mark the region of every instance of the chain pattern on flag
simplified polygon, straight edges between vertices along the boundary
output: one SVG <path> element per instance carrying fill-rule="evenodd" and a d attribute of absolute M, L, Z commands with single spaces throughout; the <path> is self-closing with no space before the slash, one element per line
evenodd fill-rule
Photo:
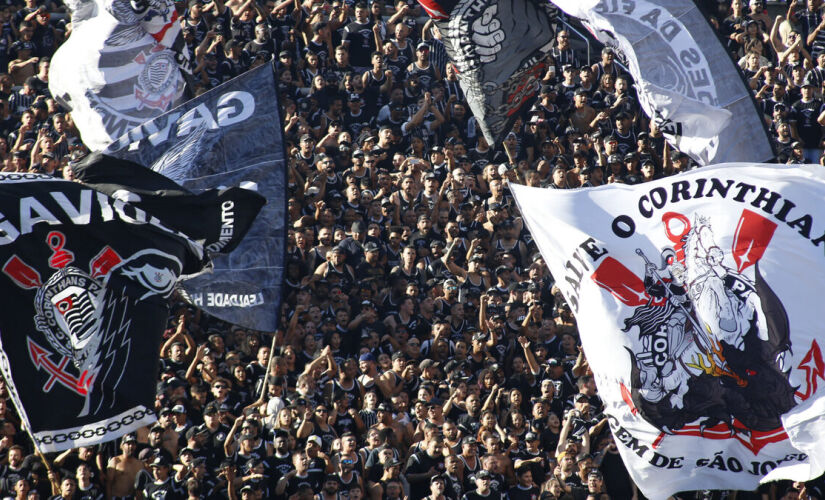
<path fill-rule="evenodd" d="M 55 443 L 61 443 L 69 441 L 76 441 L 80 439 L 90 439 L 96 436 L 100 437 L 110 433 L 116 432 L 125 426 L 129 426 L 140 421 L 148 416 L 154 415 L 154 411 L 150 409 L 144 409 L 138 408 L 134 413 L 125 415 L 119 420 L 112 420 L 93 428 L 87 428 L 81 431 L 61 432 L 51 434 L 41 437 L 36 434 L 35 439 L 38 445 L 49 445 Z"/>

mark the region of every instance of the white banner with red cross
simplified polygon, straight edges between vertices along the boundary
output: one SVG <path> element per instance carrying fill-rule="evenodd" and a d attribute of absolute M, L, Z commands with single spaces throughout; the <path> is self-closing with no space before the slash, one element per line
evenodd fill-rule
<path fill-rule="evenodd" d="M 511 186 L 523 216 L 556 281 L 576 317 L 585 353 L 595 376 L 615 441 L 635 482 L 649 499 L 665 498 L 678 491 L 705 489 L 754 489 L 761 479 L 813 479 L 825 470 L 825 419 L 825 367 L 818 337 L 823 332 L 820 288 L 825 279 L 825 171 L 816 165 L 798 168 L 751 164 L 723 164 L 635 186 L 616 184 L 595 189 L 553 190 Z"/>

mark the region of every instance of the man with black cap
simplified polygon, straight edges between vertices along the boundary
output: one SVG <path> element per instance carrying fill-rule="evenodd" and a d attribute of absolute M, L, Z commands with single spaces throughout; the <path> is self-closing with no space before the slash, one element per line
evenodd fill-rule
<path fill-rule="evenodd" d="M 164 445 L 164 440 L 166 429 L 161 425 L 157 424 L 151 427 L 148 437 L 148 443 L 149 447 L 152 451 L 152 455 L 157 456 L 164 456 L 170 463 L 174 458 L 172 454 Z M 174 436 L 174 441 L 170 439 L 169 444 L 176 452 L 177 444 L 177 436 Z M 171 412 L 167 407 L 160 412 L 166 418 Z"/>
<path fill-rule="evenodd" d="M 355 269 L 356 276 L 362 279 L 371 279 L 381 281 L 382 282 L 387 270 L 384 263 L 387 259 L 382 257 L 379 245 L 374 241 L 366 241 L 363 245 L 364 259 Z"/>
<path fill-rule="evenodd" d="M 533 432 L 527 432 L 524 438 L 525 442 L 525 449 L 518 451 L 515 455 L 514 467 L 518 470 L 523 467 L 527 467 L 531 470 L 533 481 L 537 484 L 543 484 L 546 476 L 550 471 L 549 462 L 547 456 L 540 447 L 540 440 L 539 435 Z"/>
<path fill-rule="evenodd" d="M 406 78 L 416 77 L 424 90 L 429 90 L 434 82 L 441 80 L 440 70 L 430 62 L 430 45 L 426 42 L 422 41 L 416 46 L 415 59 L 406 69 Z"/>
<path fill-rule="evenodd" d="M 570 115 L 570 122 L 575 130 L 583 133 L 590 130 L 590 126 L 597 114 L 594 108 L 588 104 L 589 94 L 584 88 L 578 88 L 574 90 L 573 99 L 573 109 Z"/>
<path fill-rule="evenodd" d="M 504 496 L 502 493 L 495 491 L 491 489 L 491 483 L 493 476 L 488 470 L 481 470 L 475 474 L 475 490 L 469 491 L 463 496 L 462 500 L 503 500 Z"/>
<path fill-rule="evenodd" d="M 624 159 L 625 170 L 623 176 L 623 182 L 626 184 L 637 184 L 641 183 L 643 179 L 640 170 L 640 164 L 638 155 L 632 151 L 624 155 Z"/>
<path fill-rule="evenodd" d="M 803 144 L 799 141 L 794 141 L 791 146 L 790 153 L 787 157 L 787 160 L 783 163 L 790 164 L 802 164 L 809 163 L 806 159 L 804 155 Z M 820 164 L 821 162 L 821 156 L 820 158 Z"/>
<path fill-rule="evenodd" d="M 548 188 L 553 189 L 566 189 L 569 187 L 567 181 L 567 170 L 560 164 L 556 164 L 553 168 L 551 172 L 551 182 L 547 186 Z"/>
<path fill-rule="evenodd" d="M 594 74 L 595 81 L 601 81 L 602 75 L 609 74 L 615 78 L 619 77 L 623 72 L 614 61 L 615 59 L 615 50 L 611 47 L 603 47 L 601 54 L 601 61 L 592 65 L 591 69 Z"/>
<path fill-rule="evenodd" d="M 361 220 L 357 220 L 351 224 L 349 236 L 342 240 L 338 245 L 346 254 L 346 261 L 347 265 L 355 268 L 362 262 L 364 255 L 364 245 L 367 237 L 366 224 Z"/>
<path fill-rule="evenodd" d="M 132 497 L 135 493 L 135 479 L 139 471 L 143 470 L 144 464 L 135 457 L 137 446 L 137 440 L 134 434 L 128 434 L 121 439 L 120 450 L 121 448 L 121 454 L 111 458 L 107 465 L 106 473 L 107 479 L 105 483 L 107 498 L 120 497 Z"/>
<path fill-rule="evenodd" d="M 363 98 L 358 93 L 351 93 L 348 98 L 348 109 L 344 114 L 344 125 L 351 134 L 353 138 L 357 138 L 361 136 L 361 131 L 374 127 L 374 116 L 366 111 L 363 106 L 364 102 Z"/>
<path fill-rule="evenodd" d="M 429 495 L 423 498 L 427 500 L 446 500 L 448 497 L 444 494 L 447 492 L 446 483 L 447 482 L 445 478 L 442 474 L 431 476 L 429 483 Z"/>
<path fill-rule="evenodd" d="M 175 500 L 183 498 L 184 494 L 182 485 L 172 478 L 170 473 L 171 469 L 171 463 L 165 456 L 159 455 L 154 458 L 150 464 L 150 468 L 153 480 L 145 485 L 142 490 L 143 497 L 161 500 Z"/>
<path fill-rule="evenodd" d="M 472 435 L 465 435 L 460 442 L 460 448 L 457 457 L 462 463 L 463 474 L 463 478 L 462 488 L 466 491 L 472 490 L 474 486 L 473 482 L 475 473 L 482 469 L 479 454 L 477 439 Z"/>
<path fill-rule="evenodd" d="M 816 85 L 812 74 L 808 74 L 803 81 L 801 89 L 801 99 L 793 104 L 792 109 L 793 116 L 792 118 L 795 131 L 795 136 L 799 138 L 802 143 L 805 153 L 805 157 L 808 162 L 815 162 L 819 157 L 820 142 L 822 138 L 822 127 L 825 123 L 825 109 L 822 101 L 815 96 Z"/>
<path fill-rule="evenodd" d="M 218 404 L 213 401 L 206 406 L 203 413 L 204 424 L 192 429 L 193 437 L 200 434 L 204 434 L 202 443 L 204 450 L 212 463 L 216 463 L 216 458 L 219 452 L 223 450 L 223 446 L 226 436 L 230 429 L 226 424 L 221 423 L 218 410 Z"/>
<path fill-rule="evenodd" d="M 623 170 L 623 163 L 621 155 L 617 153 L 615 153 L 606 157 L 607 183 L 620 182 L 623 180 L 624 171 Z"/>
<path fill-rule="evenodd" d="M 637 151 L 637 145 L 636 136 L 632 124 L 633 116 L 624 112 L 620 112 L 614 116 L 614 126 L 613 136 L 615 136 L 618 143 L 618 152 L 623 155 Z"/>

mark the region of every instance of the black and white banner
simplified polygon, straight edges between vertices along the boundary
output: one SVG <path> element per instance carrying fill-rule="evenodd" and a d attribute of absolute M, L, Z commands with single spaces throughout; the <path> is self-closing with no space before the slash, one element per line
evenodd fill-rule
<path fill-rule="evenodd" d="M 450 59 L 456 67 L 461 85 L 471 109 L 489 143 L 497 144 L 509 133 L 521 109 L 533 100 L 538 93 L 540 82 L 548 68 L 545 57 L 552 47 L 553 33 L 551 26 L 554 9 L 544 0 L 418 0 L 422 6 L 435 21 Z"/>
<path fill-rule="evenodd" d="M 769 162 L 775 156 L 763 122 L 750 93 L 732 60 L 719 40 L 713 28 L 691 0 L 636 0 L 625 2 L 610 0 L 551 0 L 569 14 L 585 21 L 600 40 L 616 44 L 626 57 L 645 113 L 656 121 L 670 143 L 702 165 L 735 161 Z"/>
<path fill-rule="evenodd" d="M 181 275 L 200 273 L 208 263 L 203 245 L 213 244 L 221 235 L 220 213 L 222 204 L 233 203 L 243 221 L 238 227 L 248 227 L 265 200 L 253 192 L 237 188 L 194 195 L 183 193 L 138 193 L 121 189 L 113 198 L 82 184 L 35 174 L 0 173 L 0 281 L 5 311 L 0 317 L 0 366 L 13 402 L 41 451 L 51 452 L 108 441 L 154 421 L 155 377 L 161 336 L 168 318 L 167 298 Z M 84 166 L 93 170 L 110 159 L 93 154 Z M 233 239 L 243 238 L 242 230 Z"/>
<path fill-rule="evenodd" d="M 547 190 L 515 185 L 510 187 L 527 225 L 577 321 L 586 356 L 605 404 L 606 418 L 627 469 L 646 497 L 661 500 L 676 492 L 700 489 L 754 490 L 761 480 L 790 479 L 802 482 L 819 476 L 825 469 L 825 394 L 820 285 L 825 279 L 825 220 L 820 201 L 825 198 L 825 175 L 817 165 L 798 168 L 752 164 L 722 164 L 635 186 L 616 184 L 589 190 Z"/>
<path fill-rule="evenodd" d="M 257 191 L 269 201 L 242 243 L 229 255 L 213 255 L 213 273 L 185 280 L 183 286 L 191 303 L 211 314 L 234 324 L 262 331 L 276 331 L 283 275 L 286 229 L 286 161 L 277 99 L 274 90 L 274 76 L 270 65 L 262 65 L 130 131 L 109 146 L 107 153 L 151 168 L 192 192 L 223 186 L 254 184 Z M 218 245 L 206 249 L 217 253 L 222 248 Z M 228 212 L 225 223 L 231 227 L 232 217 Z M 103 174 L 96 182 L 107 182 Z"/>
<path fill-rule="evenodd" d="M 68 108 L 85 144 L 94 151 L 102 150 L 113 140 L 145 121 L 171 109 L 182 101 L 185 85 L 184 72 L 191 72 L 189 56 L 181 35 L 181 27 L 173 0 L 70 0 L 65 3 L 71 12 L 72 34 L 56 52 L 51 62 L 49 84 L 51 94 L 62 104 Z"/>

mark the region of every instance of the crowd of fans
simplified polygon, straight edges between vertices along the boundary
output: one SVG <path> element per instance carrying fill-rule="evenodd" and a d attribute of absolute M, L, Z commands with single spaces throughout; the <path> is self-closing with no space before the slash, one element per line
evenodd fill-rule
<path fill-rule="evenodd" d="M 691 159 L 667 145 L 660 130 L 642 113 L 630 79 L 608 47 L 587 64 L 588 54 L 573 48 L 568 30 L 559 22 L 536 103 L 518 118 L 503 143 L 490 146 L 479 131 L 436 29 L 414 1 L 355 3 L 345 0 L 177 2 L 185 40 L 195 58 L 194 94 L 205 91 L 259 64 L 274 65 L 289 157 L 288 254 L 281 329 L 272 336 L 225 324 L 176 302 L 161 352 L 156 425 L 111 443 L 50 456 L 51 471 L 36 457 L 13 409 L 0 397 L 3 435 L 0 445 L 0 489 L 4 498 L 167 498 L 330 500 L 475 500 L 642 499 L 619 457 L 588 362 L 581 349 L 575 319 L 558 291 L 508 191 L 510 182 L 559 189 L 648 181 L 691 168 Z M 769 16 L 761 0 L 699 1 L 742 69 L 775 139 L 780 162 L 819 161 L 825 112 L 825 18 L 819 0 L 791 1 L 783 15 Z M 0 76 L 0 155 L 6 171 L 39 171 L 69 177 L 67 163 L 85 151 L 72 122 L 47 92 L 49 59 L 71 30 L 70 18 L 62 5 L 26 0 L 25 7 L 9 1 L 1 8 L 0 59 L 9 72 Z M 822 480 L 806 484 L 772 483 L 755 492 L 691 492 L 678 498 L 794 499 L 822 498 Z"/>

